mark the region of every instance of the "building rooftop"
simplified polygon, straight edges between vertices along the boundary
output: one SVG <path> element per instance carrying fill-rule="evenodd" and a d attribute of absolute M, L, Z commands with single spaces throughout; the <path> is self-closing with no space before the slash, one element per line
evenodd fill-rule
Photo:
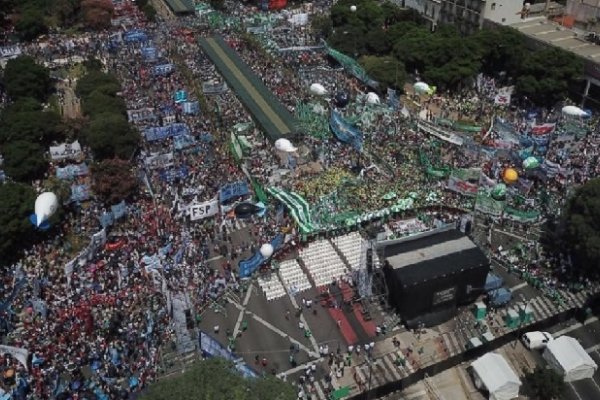
<path fill-rule="evenodd" d="M 519 22 L 510 26 L 527 36 L 549 45 L 555 46 L 571 52 L 581 57 L 581 58 L 595 62 L 600 62 L 600 46 L 584 40 L 584 33 L 576 30 L 567 28 L 550 21 L 543 17 L 538 18 L 534 18 Z"/>

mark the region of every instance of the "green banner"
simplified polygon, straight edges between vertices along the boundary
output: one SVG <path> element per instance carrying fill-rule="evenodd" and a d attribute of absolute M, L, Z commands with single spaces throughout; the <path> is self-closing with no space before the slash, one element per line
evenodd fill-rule
<path fill-rule="evenodd" d="M 368 86 L 375 88 L 379 86 L 378 82 L 369 77 L 365 70 L 359 65 L 357 61 L 350 57 L 326 45 L 327 54 L 333 58 L 344 67 L 347 71 L 353 75 L 362 82 Z"/>
<path fill-rule="evenodd" d="M 504 216 L 505 218 L 524 223 L 532 223 L 538 221 L 540 218 L 540 212 L 536 211 L 526 211 L 520 210 L 510 207 L 506 207 L 504 210 Z"/>
<path fill-rule="evenodd" d="M 498 217 L 502 215 L 505 205 L 505 201 L 496 200 L 486 191 L 481 190 L 478 194 L 476 200 L 475 206 L 475 210 L 486 214 Z"/>

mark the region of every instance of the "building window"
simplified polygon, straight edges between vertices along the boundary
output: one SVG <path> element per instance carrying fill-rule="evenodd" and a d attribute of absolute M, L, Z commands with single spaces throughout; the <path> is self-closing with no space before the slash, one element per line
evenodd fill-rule
<path fill-rule="evenodd" d="M 495 10 L 496 8 L 496 3 L 492 3 L 491 6 L 491 10 Z"/>

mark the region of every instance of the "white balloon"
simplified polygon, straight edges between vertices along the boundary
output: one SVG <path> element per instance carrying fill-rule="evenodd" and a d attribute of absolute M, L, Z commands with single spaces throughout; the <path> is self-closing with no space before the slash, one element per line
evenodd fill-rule
<path fill-rule="evenodd" d="M 324 86 L 318 83 L 314 83 L 310 85 L 310 90 L 313 94 L 320 95 L 324 95 L 328 92 L 327 91 Z"/>
<path fill-rule="evenodd" d="M 357 8 L 355 5 L 352 5 L 350 8 L 350 9 L 352 12 L 356 12 Z"/>
<path fill-rule="evenodd" d="M 265 258 L 267 258 L 271 257 L 274 251 L 274 249 L 272 245 L 267 243 L 268 244 L 263 244 L 260 249 L 260 251 L 261 255 Z"/>
<path fill-rule="evenodd" d="M 34 210 L 36 217 L 37 228 L 45 221 L 55 213 L 58 207 L 58 198 L 54 193 L 50 192 L 44 192 L 38 196 L 35 202 Z"/>
<path fill-rule="evenodd" d="M 576 106 L 569 105 L 562 108 L 562 113 L 567 115 L 576 116 L 586 116 L 587 114 L 585 111 L 580 108 Z"/>
<path fill-rule="evenodd" d="M 369 92 L 367 95 L 367 100 L 366 98 L 367 103 L 372 104 L 380 104 L 380 100 L 379 96 L 375 93 L 373 92 Z"/>
<path fill-rule="evenodd" d="M 428 93 L 431 89 L 429 85 L 427 83 L 423 82 L 418 82 L 414 84 L 414 90 L 418 93 L 422 94 L 423 93 Z"/>
<path fill-rule="evenodd" d="M 289 153 L 297 151 L 297 150 L 289 140 L 284 138 L 280 138 L 275 141 L 275 147 L 277 150 Z"/>

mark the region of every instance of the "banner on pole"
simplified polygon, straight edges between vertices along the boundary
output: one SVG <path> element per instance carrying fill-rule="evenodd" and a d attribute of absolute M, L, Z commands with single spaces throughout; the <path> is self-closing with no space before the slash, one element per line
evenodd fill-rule
<path fill-rule="evenodd" d="M 243 181 L 236 181 L 238 182 L 229 183 L 221 187 L 219 191 L 219 201 L 222 203 L 226 202 L 231 199 L 236 197 L 243 196 L 247 195 L 249 192 L 249 188 L 247 183 Z"/>
<path fill-rule="evenodd" d="M 194 204 L 189 206 L 190 214 L 190 220 L 194 221 L 211 217 L 217 214 L 219 210 L 219 200 L 210 200 L 210 201 L 198 204 Z"/>

